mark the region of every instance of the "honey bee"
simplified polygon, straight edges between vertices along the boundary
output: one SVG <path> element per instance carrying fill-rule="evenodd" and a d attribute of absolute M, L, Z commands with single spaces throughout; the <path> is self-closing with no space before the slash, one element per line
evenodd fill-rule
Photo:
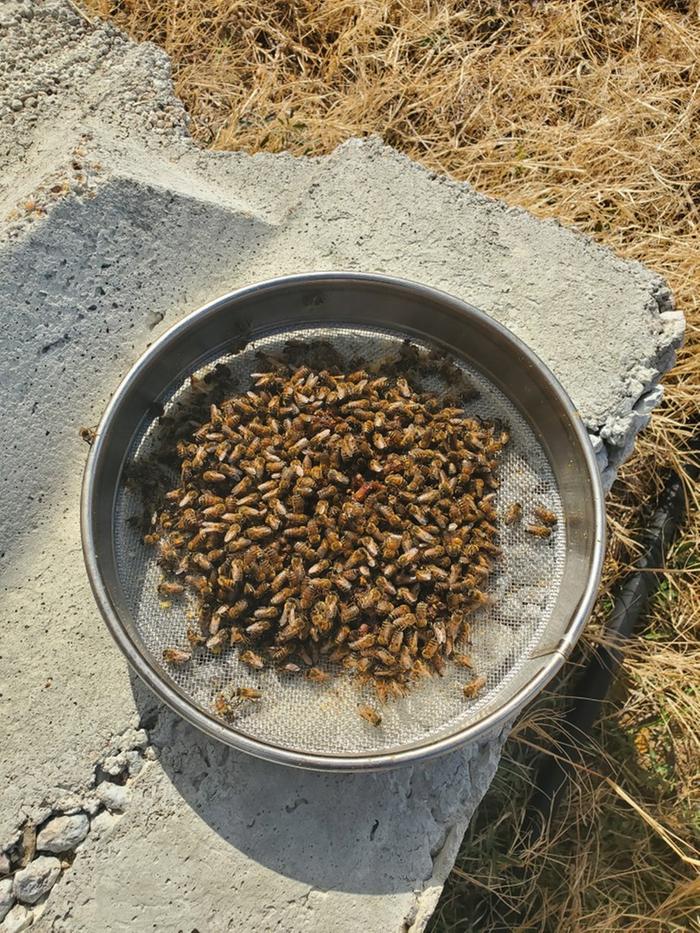
<path fill-rule="evenodd" d="M 192 648 L 200 647 L 201 645 L 205 644 L 205 638 L 203 634 L 192 626 L 188 626 L 186 633 L 187 640 Z"/>
<path fill-rule="evenodd" d="M 391 654 L 395 655 L 400 652 L 404 638 L 404 631 L 400 629 L 395 632 L 390 641 L 388 647 Z"/>
<path fill-rule="evenodd" d="M 544 539 L 551 537 L 551 527 L 544 525 L 538 525 L 534 524 L 525 526 L 525 531 L 532 536 Z"/>
<path fill-rule="evenodd" d="M 368 633 L 348 643 L 349 647 L 354 650 L 361 650 L 370 648 L 374 646 L 376 642 L 377 636 L 372 633 Z"/>
<path fill-rule="evenodd" d="M 428 616 L 428 604 L 422 601 L 417 603 L 415 610 L 416 627 L 423 628 L 427 627 L 429 621 Z"/>
<path fill-rule="evenodd" d="M 478 589 L 474 588 L 469 591 L 469 596 L 472 601 L 476 604 L 480 606 L 487 605 L 490 603 L 490 599 L 488 595 L 482 591 Z"/>
<path fill-rule="evenodd" d="M 290 644 L 286 644 L 279 646 L 274 646 L 268 649 L 269 656 L 273 663 L 279 664 L 286 660 L 293 652 L 293 648 Z"/>
<path fill-rule="evenodd" d="M 272 628 L 272 623 L 268 620 L 259 620 L 246 627 L 245 632 L 246 630 L 247 635 L 254 639 L 262 637 L 266 633 Z"/>
<path fill-rule="evenodd" d="M 170 647 L 163 650 L 163 658 L 166 663 L 179 666 L 184 664 L 191 660 L 192 654 L 190 650 L 189 650 Z"/>
<path fill-rule="evenodd" d="M 380 647 L 374 649 L 374 654 L 375 658 L 391 669 L 397 660 L 389 650 Z"/>
<path fill-rule="evenodd" d="M 226 719 L 231 718 L 235 711 L 235 707 L 231 702 L 230 698 L 226 697 L 223 692 L 216 695 L 212 703 L 212 708 L 215 713 L 222 718 Z"/>
<path fill-rule="evenodd" d="M 260 670 L 264 668 L 265 664 L 264 659 L 257 653 L 249 649 L 240 654 L 240 661 L 256 670 Z"/>
<path fill-rule="evenodd" d="M 505 524 L 509 526 L 521 521 L 523 510 L 520 502 L 513 502 L 507 509 L 504 520 Z"/>
<path fill-rule="evenodd" d="M 482 691 L 486 684 L 486 677 L 482 675 L 476 678 L 469 683 L 463 686 L 463 693 L 466 698 L 474 698 L 478 693 Z"/>
<path fill-rule="evenodd" d="M 328 607 L 324 601 L 316 604 L 313 608 L 311 614 L 311 623 L 315 626 L 319 633 L 324 634 L 328 632 L 332 627 L 332 619 Z"/>
<path fill-rule="evenodd" d="M 235 695 L 243 699 L 252 700 L 256 700 L 262 698 L 262 692 L 256 688 L 246 687 L 235 688 Z"/>
<path fill-rule="evenodd" d="M 358 705 L 357 709 L 360 716 L 374 727 L 378 727 L 382 721 L 382 717 L 378 711 L 371 706 L 362 704 L 364 705 Z"/>
<path fill-rule="evenodd" d="M 439 644 L 437 638 L 431 638 L 424 646 L 421 653 L 423 658 L 428 659 L 434 658 L 439 648 Z"/>
<path fill-rule="evenodd" d="M 227 479 L 225 473 L 213 470 L 208 470 L 203 472 L 202 477 L 203 481 L 209 483 L 218 483 L 223 482 Z"/>
<path fill-rule="evenodd" d="M 342 606 L 339 613 L 341 622 L 346 625 L 359 617 L 361 611 L 357 605 L 350 605 L 346 606 Z"/>
<path fill-rule="evenodd" d="M 460 666 L 469 669 L 473 668 L 473 664 L 472 660 L 469 655 L 464 654 L 460 653 L 453 656 L 453 661 Z"/>
<path fill-rule="evenodd" d="M 192 562 L 199 568 L 204 571 L 209 572 L 214 568 L 210 560 L 202 553 L 196 553 L 191 558 Z"/>
<path fill-rule="evenodd" d="M 172 596 L 181 595 L 184 591 L 184 587 L 181 583 L 166 581 L 162 581 L 157 585 L 158 592 L 164 595 Z"/>
<path fill-rule="evenodd" d="M 244 632 L 238 628 L 234 627 L 230 629 L 230 642 L 232 646 L 247 644 L 249 640 Z"/>
<path fill-rule="evenodd" d="M 228 618 L 233 621 L 237 619 L 247 610 L 249 605 L 248 600 L 244 599 L 240 599 L 227 609 L 227 614 Z"/>
<path fill-rule="evenodd" d="M 321 684 L 327 682 L 330 678 L 330 674 L 316 667 L 312 667 L 306 671 L 306 678 L 314 683 Z"/>
<path fill-rule="evenodd" d="M 218 496 L 209 491 L 203 492 L 199 498 L 199 504 L 206 508 L 221 505 L 223 500 Z M 182 493 L 182 490 L 174 490 L 174 498 L 179 498 Z M 169 493 L 166 498 L 171 496 L 173 494 Z"/>
<path fill-rule="evenodd" d="M 220 629 L 206 641 L 206 647 L 212 654 L 217 655 L 222 654 L 230 642 L 230 637 L 228 633 L 225 629 Z"/>
<path fill-rule="evenodd" d="M 422 660 L 418 658 L 414 659 L 411 667 L 411 671 L 414 677 L 418 679 L 430 675 L 430 670 Z"/>
<path fill-rule="evenodd" d="M 536 505 L 533 510 L 535 516 L 543 525 L 552 526 L 557 523 L 557 515 L 551 510 L 542 505 Z"/>
<path fill-rule="evenodd" d="M 414 563 L 419 553 L 418 548 L 413 547 L 406 551 L 398 558 L 396 563 L 399 568 L 404 568 Z"/>
<path fill-rule="evenodd" d="M 381 594 L 377 588 L 371 588 L 371 589 L 358 592 L 355 597 L 356 603 L 361 610 L 368 610 L 374 608 L 377 602 L 379 602 L 381 598 Z"/>

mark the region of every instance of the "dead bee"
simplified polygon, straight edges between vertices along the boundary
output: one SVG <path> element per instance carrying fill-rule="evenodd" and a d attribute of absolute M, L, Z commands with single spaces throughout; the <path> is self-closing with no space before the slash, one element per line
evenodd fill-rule
<path fill-rule="evenodd" d="M 349 647 L 354 650 L 361 650 L 371 648 L 375 643 L 378 637 L 373 633 L 367 633 L 348 643 Z"/>
<path fill-rule="evenodd" d="M 306 671 L 306 678 L 314 683 L 321 684 L 327 682 L 330 678 L 330 674 L 316 667 L 313 667 Z"/>
<path fill-rule="evenodd" d="M 202 475 L 202 479 L 206 482 L 214 482 L 218 483 L 226 481 L 226 475 L 222 472 L 211 470 L 207 470 Z"/>
<path fill-rule="evenodd" d="M 368 705 L 358 705 L 357 709 L 360 716 L 374 727 L 378 727 L 382 721 L 382 717 L 376 709 Z"/>
<path fill-rule="evenodd" d="M 230 637 L 226 629 L 219 629 L 216 633 L 206 640 L 205 644 L 210 653 L 217 655 L 222 654 L 226 649 L 230 643 Z"/>
<path fill-rule="evenodd" d="M 216 695 L 212 703 L 212 708 L 215 713 L 222 718 L 228 719 L 232 717 L 235 712 L 237 704 L 233 704 L 230 697 L 225 696 L 223 692 Z"/>
<path fill-rule="evenodd" d="M 236 687 L 222 691 L 215 696 L 212 706 L 215 713 L 223 718 L 231 718 L 240 708 L 242 704 L 248 701 L 254 702 L 258 700 L 262 697 L 262 692 L 254 688 L 246 687 Z"/>
<path fill-rule="evenodd" d="M 94 443 L 97 433 L 96 428 L 88 427 L 81 427 L 79 430 L 79 434 L 80 438 L 90 446 Z"/>
<path fill-rule="evenodd" d="M 452 659 L 455 663 L 462 667 L 471 669 L 473 668 L 473 664 L 472 660 L 469 655 L 463 654 L 455 654 Z"/>
<path fill-rule="evenodd" d="M 439 644 L 437 638 L 431 638 L 425 645 L 421 653 L 423 658 L 428 659 L 432 659 L 436 655 L 439 648 Z"/>
<path fill-rule="evenodd" d="M 190 650 L 182 649 L 170 647 L 163 650 L 163 658 L 165 662 L 174 665 L 181 665 L 191 660 L 192 655 Z"/>
<path fill-rule="evenodd" d="M 264 668 L 265 664 L 264 659 L 257 653 L 249 649 L 240 654 L 240 661 L 256 670 L 260 670 Z"/>
<path fill-rule="evenodd" d="M 188 626 L 186 633 L 187 640 L 192 648 L 195 648 L 204 645 L 206 640 L 203 634 L 192 626 Z"/>
<path fill-rule="evenodd" d="M 179 595 L 183 593 L 185 588 L 182 584 L 176 582 L 166 581 L 162 581 L 157 585 L 158 592 L 164 595 L 171 596 Z"/>
<path fill-rule="evenodd" d="M 256 700 L 262 698 L 262 692 L 256 688 L 246 687 L 237 687 L 234 691 L 235 695 L 243 699 L 252 700 Z"/>
<path fill-rule="evenodd" d="M 482 675 L 478 677 L 469 683 L 463 686 L 463 693 L 466 698 L 473 698 L 486 686 L 486 677 Z"/>
<path fill-rule="evenodd" d="M 545 539 L 551 537 L 551 527 L 544 525 L 538 525 L 534 524 L 525 526 L 525 531 L 529 534 L 536 537 Z"/>
<path fill-rule="evenodd" d="M 534 507 L 533 512 L 535 516 L 543 525 L 552 526 L 558 522 L 557 516 L 554 512 L 541 504 Z"/>
<path fill-rule="evenodd" d="M 520 502 L 513 502 L 508 508 L 505 515 L 504 521 L 506 525 L 513 525 L 521 520 L 523 512 L 522 506 Z"/>

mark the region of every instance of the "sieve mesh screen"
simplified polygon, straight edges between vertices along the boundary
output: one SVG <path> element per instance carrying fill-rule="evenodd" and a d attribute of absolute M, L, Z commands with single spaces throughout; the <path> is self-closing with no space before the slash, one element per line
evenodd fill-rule
<path fill-rule="evenodd" d="M 531 429 L 508 399 L 478 372 L 455 358 L 480 395 L 464 407 L 469 414 L 506 422 L 512 435 L 499 464 L 498 510 L 500 517 L 515 500 L 523 504 L 524 522 L 509 526 L 499 523 L 499 543 L 503 551 L 485 587 L 492 601 L 472 616 L 471 644 L 464 649 L 472 656 L 476 673 L 486 677 L 486 687 L 475 700 L 466 701 L 461 688 L 470 678 L 469 673 L 448 661 L 444 676 L 425 678 L 415 684 L 407 697 L 382 706 L 382 725 L 376 729 L 357 715 L 359 701 L 377 705 L 373 690 L 358 688 L 350 676 L 340 675 L 322 685 L 272 671 L 253 673 L 231 652 L 217 658 L 205 652 L 180 668 L 162 665 L 162 649 L 172 646 L 185 647 L 186 614 L 193 606 L 177 599 L 166 609 L 156 587 L 162 576 L 155 559 L 155 550 L 142 544 L 142 533 L 130 519 L 143 509 L 139 494 L 121 481 L 115 501 L 117 571 L 126 601 L 144 644 L 158 666 L 199 707 L 210 712 L 214 695 L 226 686 L 254 686 L 264 691 L 261 702 L 244 704 L 230 727 L 254 739 L 303 753 L 327 754 L 370 754 L 399 749 L 463 728 L 478 718 L 535 649 L 556 602 L 564 565 L 563 516 L 559 494 L 545 453 Z M 255 351 L 279 352 L 289 339 L 328 340 L 344 359 L 368 364 L 396 350 L 405 338 L 401 333 L 339 326 L 279 332 L 249 344 L 241 353 L 211 359 L 196 375 L 203 375 L 217 363 L 225 363 L 246 390 L 250 373 L 263 369 Z M 560 520 L 549 540 L 535 539 L 523 530 L 534 505 L 542 503 L 555 512 Z M 162 430 L 157 419 L 146 424 L 131 446 L 127 465 L 147 464 Z M 187 384 L 175 388 L 165 403 L 165 414 L 171 413 Z M 422 381 L 426 390 L 444 388 L 436 375 Z"/>

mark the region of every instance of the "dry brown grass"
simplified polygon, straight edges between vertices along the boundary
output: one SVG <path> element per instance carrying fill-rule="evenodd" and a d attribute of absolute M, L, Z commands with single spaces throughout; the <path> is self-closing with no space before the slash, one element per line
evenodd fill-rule
<path fill-rule="evenodd" d="M 115 20 L 135 37 L 156 41 L 171 55 L 176 89 L 190 110 L 194 138 L 213 148 L 325 153 L 350 136 L 373 133 L 432 168 L 469 181 L 478 189 L 585 231 L 629 258 L 642 260 L 666 277 L 689 321 L 688 343 L 667 383 L 667 399 L 620 476 L 609 504 L 611 546 L 596 622 L 604 619 L 608 589 L 634 557 L 635 539 L 666 466 L 676 465 L 698 403 L 700 292 L 700 12 L 698 3 L 675 0 L 554 0 L 550 2 L 351 0 L 87 0 L 92 9 Z M 673 931 L 698 927 L 699 884 L 692 846 L 698 842 L 700 663 L 697 634 L 700 617 L 700 523 L 695 509 L 643 632 L 636 640 L 598 736 L 599 752 L 581 774 L 552 842 L 521 854 L 514 844 L 531 773 L 532 746 L 549 743 L 561 703 L 546 697 L 520 724 L 496 782 L 475 822 L 435 919 L 434 928 L 498 930 L 501 906 L 514 897 L 528 906 L 518 930 Z M 694 507 L 698 492 L 688 489 Z"/>

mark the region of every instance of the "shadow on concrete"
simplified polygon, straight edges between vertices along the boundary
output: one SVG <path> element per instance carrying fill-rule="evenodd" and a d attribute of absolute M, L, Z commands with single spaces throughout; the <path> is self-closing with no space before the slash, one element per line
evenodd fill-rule
<path fill-rule="evenodd" d="M 455 752 L 421 765 L 377 774 L 323 774 L 272 764 L 241 753 L 205 736 L 161 704 L 137 676 L 130 671 L 131 685 L 142 722 L 159 751 L 162 768 L 185 801 L 222 839 L 253 860 L 281 874 L 312 885 L 315 889 L 387 895 L 420 890 L 433 871 L 433 853 L 443 845 L 447 829 L 472 811 L 483 790 L 476 792 L 470 777 L 468 750 Z"/>

